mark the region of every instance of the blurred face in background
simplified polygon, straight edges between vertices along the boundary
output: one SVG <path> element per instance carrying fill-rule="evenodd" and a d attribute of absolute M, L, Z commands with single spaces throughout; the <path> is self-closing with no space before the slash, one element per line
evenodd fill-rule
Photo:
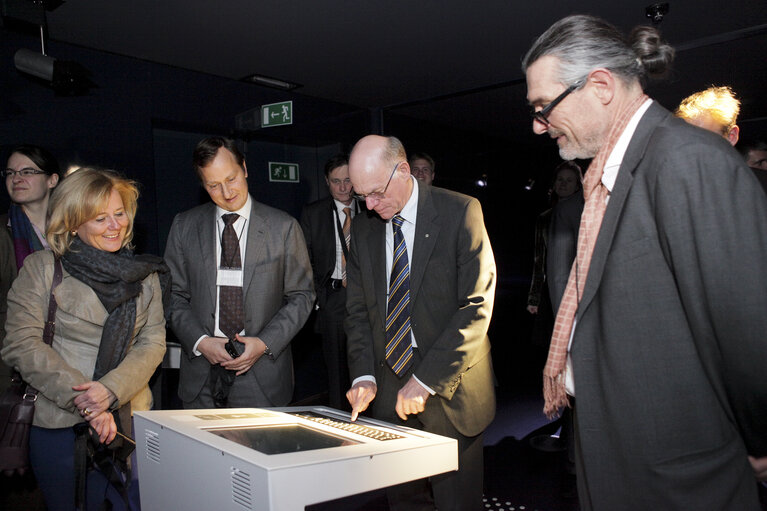
<path fill-rule="evenodd" d="M 349 175 L 349 170 L 348 165 L 342 165 L 331 170 L 326 178 L 326 182 L 332 197 L 336 200 L 346 205 L 350 204 L 352 200 L 352 196 L 351 196 L 353 189 Z"/>
<path fill-rule="evenodd" d="M 410 162 L 411 169 L 411 173 L 415 178 L 424 183 L 431 185 L 434 178 L 434 171 L 427 160 L 423 159 L 415 159 Z"/>
<path fill-rule="evenodd" d="M 17 172 L 26 169 L 37 170 L 41 170 L 31 159 L 20 153 L 13 153 L 8 160 L 6 170 L 18 171 L 12 176 L 5 177 L 7 190 L 12 201 L 21 205 L 28 204 L 45 200 L 58 182 L 58 174 L 49 175 L 41 173 L 23 177 Z"/>
<path fill-rule="evenodd" d="M 556 176 L 553 188 L 559 198 L 565 198 L 574 194 L 579 188 L 579 179 L 577 174 L 573 171 L 569 169 L 563 169 L 558 172 Z"/>
<path fill-rule="evenodd" d="M 750 167 L 759 169 L 767 171 L 767 151 L 753 149 L 748 152 L 747 165 Z"/>

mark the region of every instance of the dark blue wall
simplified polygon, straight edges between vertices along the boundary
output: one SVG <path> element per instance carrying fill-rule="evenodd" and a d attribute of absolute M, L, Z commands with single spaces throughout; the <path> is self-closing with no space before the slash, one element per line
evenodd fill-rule
<path fill-rule="evenodd" d="M 191 152 L 197 140 L 210 133 L 242 137 L 244 148 L 256 143 L 269 143 L 286 148 L 282 154 L 322 152 L 321 148 L 334 145 L 347 147 L 368 130 L 368 113 L 348 106 L 166 66 L 50 41 L 46 49 L 48 54 L 60 60 L 73 60 L 90 70 L 97 86 L 83 97 L 57 97 L 50 88 L 18 72 L 13 65 L 13 55 L 20 47 L 39 51 L 38 39 L 0 29 L 0 143 L 4 159 L 9 147 L 21 143 L 33 143 L 49 148 L 65 168 L 70 165 L 94 165 L 116 169 L 141 183 L 142 189 L 136 228 L 138 250 L 161 254 L 168 224 L 165 217 L 200 202 L 196 179 L 191 167 Z M 317 182 L 317 159 L 304 157 L 301 168 L 302 183 L 298 185 L 275 184 L 259 179 L 253 196 L 297 215 L 301 204 L 319 197 L 325 190 Z M 235 115 L 264 104 L 287 100 L 294 101 L 294 125 L 246 133 L 235 131 Z M 156 154 L 155 140 L 158 129 L 186 134 L 187 143 L 168 154 Z M 7 210 L 7 193 L 1 193 L 0 210 Z M 163 161 L 162 169 L 155 166 L 157 160 Z M 181 182 L 186 186 L 167 186 Z"/>

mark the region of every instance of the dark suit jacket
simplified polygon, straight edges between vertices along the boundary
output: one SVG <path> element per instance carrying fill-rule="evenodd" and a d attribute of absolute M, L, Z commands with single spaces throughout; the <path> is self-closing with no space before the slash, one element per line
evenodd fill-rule
<path fill-rule="evenodd" d="M 308 318 L 314 299 L 311 269 L 303 236 L 297 221 L 286 213 L 252 200 L 252 209 L 247 232 L 248 239 L 243 266 L 244 276 L 245 336 L 259 336 L 272 351 L 273 357 L 261 357 L 251 369 L 265 394 L 275 406 L 283 406 L 291 400 L 293 388 L 292 356 L 289 343 Z M 181 359 L 179 393 L 183 401 L 190 401 L 198 395 L 209 373 L 210 365 L 205 356 L 193 356 L 193 346 L 202 334 L 213 336 L 215 330 L 216 278 L 217 272 L 215 227 L 216 207 L 212 201 L 175 216 L 169 235 L 164 258 L 171 270 L 173 279 L 170 323 L 185 352 Z"/>
<path fill-rule="evenodd" d="M 300 223 L 305 237 L 313 272 L 318 305 L 320 309 L 324 308 L 327 294 L 326 284 L 331 277 L 336 265 L 336 233 L 334 227 L 334 219 L 333 212 L 335 205 L 333 198 L 329 196 L 307 205 L 302 212 Z"/>
<path fill-rule="evenodd" d="M 414 247 L 409 247 L 411 325 L 421 356 L 413 370 L 417 378 L 437 393 L 426 401 L 438 403 L 457 430 L 467 436 L 477 435 L 491 422 L 495 412 L 495 399 L 489 341 L 487 333 L 493 306 L 496 276 L 495 262 L 485 228 L 480 203 L 474 198 L 420 183 Z M 352 223 L 351 252 L 347 267 L 347 312 L 346 326 L 351 380 L 363 375 L 374 375 L 378 383 L 378 392 L 373 403 L 390 403 L 393 412 L 393 400 L 400 387 L 386 384 L 391 372 L 384 357 L 387 283 L 385 232 L 388 224 L 372 213 L 357 215 Z"/>
<path fill-rule="evenodd" d="M 571 352 L 574 371 L 577 435 L 582 451 L 579 468 L 579 494 L 584 510 L 710 509 L 727 510 L 759 509 L 754 480 L 746 455 L 767 456 L 767 313 L 767 199 L 749 169 L 723 138 L 686 124 L 654 102 L 641 120 L 624 157 L 601 226 L 577 318 Z"/>

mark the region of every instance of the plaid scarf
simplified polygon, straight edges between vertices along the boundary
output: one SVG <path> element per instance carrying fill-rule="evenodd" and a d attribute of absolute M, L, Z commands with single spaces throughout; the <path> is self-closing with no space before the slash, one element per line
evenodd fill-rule
<path fill-rule="evenodd" d="M 565 370 L 569 343 L 578 307 L 586 282 L 593 252 L 607 205 L 608 191 L 601 182 L 606 161 L 632 117 L 648 97 L 642 93 L 623 109 L 609 131 L 606 143 L 601 147 L 589 166 L 584 179 L 583 188 L 585 203 L 578 234 L 577 253 L 556 318 L 547 360 L 543 373 L 544 412 L 550 419 L 558 416 L 561 408 L 570 405 L 565 389 Z"/>

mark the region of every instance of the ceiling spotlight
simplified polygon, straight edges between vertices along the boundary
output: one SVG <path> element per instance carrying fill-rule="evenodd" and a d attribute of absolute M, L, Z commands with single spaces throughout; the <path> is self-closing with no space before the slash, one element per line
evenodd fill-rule
<path fill-rule="evenodd" d="M 527 191 L 531 191 L 535 183 L 535 181 L 533 178 L 529 178 L 524 188 Z"/>
<path fill-rule="evenodd" d="M 261 75 L 254 74 L 242 78 L 241 81 L 257 84 L 288 91 L 301 87 L 302 85 Z"/>
<path fill-rule="evenodd" d="M 646 16 L 647 18 L 651 19 L 652 23 L 656 25 L 660 24 L 663 20 L 664 16 L 669 12 L 669 3 L 656 3 L 650 5 L 645 8 Z"/>
<path fill-rule="evenodd" d="M 476 187 L 481 188 L 486 188 L 488 185 L 488 179 L 486 174 L 482 174 L 479 179 L 477 179 L 474 183 Z"/>
<path fill-rule="evenodd" d="M 61 61 L 44 54 L 26 49 L 19 49 L 14 56 L 14 63 L 17 70 L 23 73 L 28 74 L 49 83 L 58 96 L 76 96 L 86 94 L 89 88 L 96 86 L 89 78 L 90 72 L 78 63 L 71 61 Z"/>

